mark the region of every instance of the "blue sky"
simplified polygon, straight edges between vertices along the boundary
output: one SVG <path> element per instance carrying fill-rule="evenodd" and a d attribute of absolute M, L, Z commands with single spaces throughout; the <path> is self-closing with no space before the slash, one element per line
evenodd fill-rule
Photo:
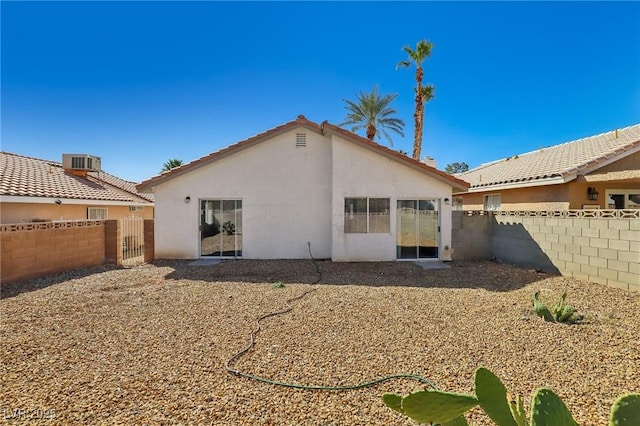
<path fill-rule="evenodd" d="M 60 162 L 62 153 L 87 153 L 101 156 L 103 169 L 126 180 L 143 181 L 158 173 L 164 162 L 173 157 L 188 162 L 304 114 L 311 121 L 341 124 L 346 112 L 343 99 L 354 99 L 359 91 L 370 91 L 376 83 L 382 93 L 399 93 L 393 105 L 406 124 L 404 138 L 394 135 L 394 148 L 412 151 L 414 70 L 396 70 L 396 64 L 407 57 L 401 48 L 426 38 L 434 44 L 431 57 L 425 61 L 425 82 L 436 85 L 436 97 L 426 105 L 423 155 L 433 156 L 441 169 L 455 160 L 475 167 L 481 163 L 634 124 L 640 123 L 640 2 L 256 2 L 1 2 L 1 150 Z"/>

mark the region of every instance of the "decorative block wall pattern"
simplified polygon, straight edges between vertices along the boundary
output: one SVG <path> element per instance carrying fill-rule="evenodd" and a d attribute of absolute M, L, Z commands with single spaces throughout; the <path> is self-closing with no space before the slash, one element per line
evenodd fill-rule
<path fill-rule="evenodd" d="M 122 236 L 120 220 L 83 220 L 79 221 L 70 221 L 12 224 L 0 225 L 0 283 L 3 284 L 63 271 L 100 265 L 104 262 L 122 265 Z M 154 227 L 152 218 L 144 221 L 144 233 L 145 245 L 150 248 L 145 251 L 145 262 L 153 261 Z"/>
<path fill-rule="evenodd" d="M 105 221 L 93 220 L 33 223 L 0 225 L 0 282 L 5 283 L 73 269 L 98 265 L 104 263 L 105 237 Z"/>

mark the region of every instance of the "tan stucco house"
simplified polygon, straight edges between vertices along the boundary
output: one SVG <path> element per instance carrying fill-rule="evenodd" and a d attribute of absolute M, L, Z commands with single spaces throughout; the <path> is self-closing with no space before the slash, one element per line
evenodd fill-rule
<path fill-rule="evenodd" d="M 39 159 L 6 152 L 0 152 L 0 223 L 5 224 L 96 219 L 117 219 L 133 216 L 152 219 L 154 215 L 153 194 L 144 194 L 137 191 L 135 183 L 121 179 L 102 170 L 99 157 L 83 154 L 64 154 L 61 162 Z"/>
<path fill-rule="evenodd" d="M 466 182 L 326 122 L 317 124 L 299 115 L 296 119 L 142 182 L 137 189 L 142 192 L 153 192 L 155 196 L 155 258 L 232 258 L 263 259 L 315 257 L 339 261 L 451 260 L 451 192 L 467 190 Z"/>
<path fill-rule="evenodd" d="M 563 210 L 586 209 L 640 209 L 640 124 L 568 142 L 484 164 L 457 176 L 471 184 L 468 191 L 454 194 L 456 207 L 465 210 Z"/>

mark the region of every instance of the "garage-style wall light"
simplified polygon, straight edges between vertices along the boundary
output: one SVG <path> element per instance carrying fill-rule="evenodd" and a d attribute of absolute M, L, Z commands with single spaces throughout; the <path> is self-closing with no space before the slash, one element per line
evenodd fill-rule
<path fill-rule="evenodd" d="M 184 200 L 186 202 L 184 203 L 189 203 L 191 199 L 191 198 L 190 196 L 186 196 Z"/>
<path fill-rule="evenodd" d="M 599 192 L 594 188 L 592 187 L 588 187 L 587 193 L 588 195 L 588 199 L 594 201 L 598 199 Z"/>

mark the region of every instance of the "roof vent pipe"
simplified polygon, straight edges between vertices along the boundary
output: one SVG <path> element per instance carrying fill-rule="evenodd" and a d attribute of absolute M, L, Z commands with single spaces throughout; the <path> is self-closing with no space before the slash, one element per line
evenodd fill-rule
<path fill-rule="evenodd" d="M 618 131 L 619 130 L 615 129 L 615 137 L 617 140 L 618 136 Z"/>

